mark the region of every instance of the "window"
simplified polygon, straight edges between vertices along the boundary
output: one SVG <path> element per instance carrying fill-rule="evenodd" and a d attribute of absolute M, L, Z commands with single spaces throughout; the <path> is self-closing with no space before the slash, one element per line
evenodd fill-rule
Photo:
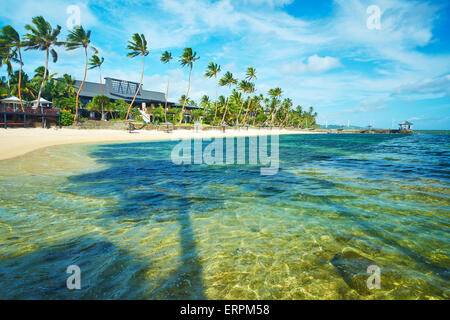
<path fill-rule="evenodd" d="M 114 93 L 124 95 L 133 95 L 137 92 L 138 84 L 133 82 L 129 82 L 124 80 L 121 80 L 111 79 L 111 92 Z M 142 94 L 141 93 L 141 90 L 139 90 L 138 95 Z"/>

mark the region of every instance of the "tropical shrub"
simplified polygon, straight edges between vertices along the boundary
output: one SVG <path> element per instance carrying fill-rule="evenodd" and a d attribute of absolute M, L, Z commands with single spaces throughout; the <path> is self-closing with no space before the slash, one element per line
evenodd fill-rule
<path fill-rule="evenodd" d="M 61 125 L 64 126 L 69 126 L 73 124 L 74 120 L 74 115 L 72 115 L 70 111 L 65 110 L 61 110 Z"/>

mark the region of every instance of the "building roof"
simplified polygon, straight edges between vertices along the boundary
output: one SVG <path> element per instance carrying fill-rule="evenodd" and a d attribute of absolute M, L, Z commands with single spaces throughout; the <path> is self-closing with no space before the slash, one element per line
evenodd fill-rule
<path fill-rule="evenodd" d="M 103 86 L 103 94 L 113 100 L 121 99 L 127 101 L 131 101 L 139 85 L 139 83 L 110 78 L 105 78 L 105 83 L 101 85 Z M 145 90 L 141 87 L 140 91 L 138 94 L 135 101 L 138 102 L 165 102 L 165 94 L 160 92 Z M 101 94 L 101 87 L 99 83 L 85 81 L 80 96 L 85 97 L 92 98 Z M 76 80 L 74 86 L 79 88 L 81 81 Z"/>
<path fill-rule="evenodd" d="M 140 83 L 106 77 L 103 86 L 103 94 L 109 98 L 115 100 L 121 99 L 131 103 L 132 100 Z M 165 94 L 161 92 L 146 90 L 144 90 L 142 85 L 134 102 L 139 103 L 143 102 L 148 103 L 157 103 L 165 104 Z M 99 83 L 85 81 L 80 95 L 81 97 L 92 98 L 102 94 L 101 87 Z M 180 107 L 180 105 L 176 103 L 168 101 L 168 107 Z M 195 109 L 201 109 L 200 107 L 187 105 L 184 107 L 188 110 Z M 77 80 L 75 82 L 75 87 L 79 88 L 81 81 Z"/>
<path fill-rule="evenodd" d="M 10 96 L 12 97 L 8 97 L 0 100 L 1 102 L 6 103 L 20 103 L 20 99 L 14 96 Z"/>
<path fill-rule="evenodd" d="M 51 104 L 53 103 L 49 101 L 44 98 L 41 97 L 40 100 L 40 104 Z M 37 103 L 37 99 L 30 102 L 31 103 Z"/>
<path fill-rule="evenodd" d="M 401 125 L 412 125 L 414 124 L 407 121 L 404 122 L 398 124 Z"/>

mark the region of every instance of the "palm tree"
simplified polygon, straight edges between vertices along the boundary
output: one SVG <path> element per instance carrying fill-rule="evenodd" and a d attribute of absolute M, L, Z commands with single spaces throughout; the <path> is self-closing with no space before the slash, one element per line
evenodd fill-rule
<path fill-rule="evenodd" d="M 94 68 L 99 68 L 100 84 L 101 91 L 102 97 L 104 94 L 102 85 L 103 79 L 102 81 L 101 66 L 104 62 L 104 58 L 103 57 L 99 58 L 95 53 L 89 60 L 89 70 L 96 69 Z"/>
<path fill-rule="evenodd" d="M 252 85 L 249 81 L 245 80 L 242 80 L 239 84 L 237 88 L 245 94 L 248 94 L 251 89 Z M 243 100 L 243 102 L 239 110 L 239 113 L 236 119 L 236 125 L 239 125 L 239 119 L 245 102 Z"/>
<path fill-rule="evenodd" d="M 57 80 L 61 82 L 63 85 L 65 91 L 65 95 L 66 93 L 68 97 L 74 97 L 77 91 L 76 92 L 75 85 L 75 80 L 68 74 L 64 74 L 62 78 L 58 79 Z"/>
<path fill-rule="evenodd" d="M 101 96 L 105 96 L 104 95 L 102 84 L 103 80 L 102 81 L 101 65 L 102 65 L 104 61 L 104 57 L 100 58 L 95 54 L 90 58 L 89 63 L 90 67 L 89 68 L 90 70 L 95 68 L 99 68 L 100 84 L 101 92 Z M 102 120 L 104 120 L 103 101 L 104 100 L 100 100 L 101 106 L 101 110 Z"/>
<path fill-rule="evenodd" d="M 7 66 L 8 80 L 8 88 L 9 94 L 11 94 L 10 81 L 10 76 L 12 73 L 12 69 L 11 60 L 19 63 L 18 95 L 20 100 L 22 111 L 24 111 L 23 101 L 21 95 L 21 79 L 23 62 L 22 60 L 21 49 L 27 45 L 21 39 L 17 31 L 10 25 L 5 25 L 0 31 L 0 39 L 1 47 L 5 48 L 1 55 L 0 62 L 0 67 L 3 62 Z M 19 58 L 17 61 L 17 55 L 18 54 Z"/>
<path fill-rule="evenodd" d="M 228 112 L 231 116 L 231 121 L 235 123 L 235 125 L 238 121 L 238 109 L 242 109 L 243 102 L 242 97 L 242 93 L 235 89 L 234 88 L 230 97 L 230 101 L 229 105 Z"/>
<path fill-rule="evenodd" d="M 47 75 L 49 55 L 50 53 L 55 64 L 58 58 L 57 52 L 51 47 L 64 45 L 64 43 L 57 40 L 59 34 L 61 30 L 61 26 L 57 25 L 57 26 L 54 30 L 49 23 L 41 16 L 37 16 L 32 19 L 34 25 L 26 25 L 25 27 L 30 33 L 26 34 L 25 37 L 27 46 L 26 50 L 40 50 L 46 52 L 46 58 L 44 74 L 38 94 L 37 99 L 36 107 L 39 107 L 41 95 Z"/>
<path fill-rule="evenodd" d="M 196 57 L 197 53 L 193 52 L 191 48 L 185 48 L 179 60 L 182 67 L 186 67 L 185 66 L 189 67 L 189 73 L 188 88 L 182 108 L 180 120 L 180 124 L 182 123 L 185 107 L 189 94 L 190 88 L 191 72 L 193 67 L 193 63 L 198 60 L 200 59 L 200 57 Z"/>
<path fill-rule="evenodd" d="M 209 110 L 211 103 L 210 99 L 208 95 L 203 95 L 201 99 L 200 100 L 200 104 L 199 104 L 205 111 Z"/>
<path fill-rule="evenodd" d="M 272 89 L 270 89 L 268 93 L 269 95 L 272 99 L 273 107 L 272 118 L 270 123 L 272 126 L 277 112 L 278 112 L 278 106 L 279 102 L 278 98 L 281 97 L 282 93 L 282 92 L 281 88 L 277 88 L 279 87 Z"/>
<path fill-rule="evenodd" d="M 248 82 L 247 91 L 248 95 L 249 93 L 248 102 L 248 103 L 246 111 L 244 115 L 243 121 L 242 121 L 244 124 L 249 113 L 252 100 L 252 96 L 251 98 L 250 94 L 253 94 L 255 91 L 255 86 L 252 82 Z"/>
<path fill-rule="evenodd" d="M 13 68 L 11 62 L 15 57 L 17 55 L 16 51 L 12 50 L 11 49 L 11 48 L 4 47 L 1 49 L 3 49 L 0 53 L 0 67 L 4 65 L 6 66 L 7 72 L 7 78 L 8 96 L 12 95 L 11 94 L 11 77 L 13 72 Z"/>
<path fill-rule="evenodd" d="M 19 90 L 20 91 L 23 97 L 27 98 L 26 97 L 34 99 L 36 98 L 35 92 L 34 88 L 35 88 L 34 84 L 31 80 L 30 82 L 28 75 L 24 72 L 23 71 L 20 75 L 20 71 L 15 71 L 11 76 L 11 95 L 18 95 Z M 21 78 L 20 87 L 19 86 L 19 78 Z"/>
<path fill-rule="evenodd" d="M 75 26 L 73 30 L 69 31 L 69 34 L 67 38 L 66 46 L 67 50 L 74 50 L 83 47 L 85 52 L 85 64 L 84 77 L 79 89 L 78 90 L 76 98 L 75 116 L 74 121 L 78 121 L 79 100 L 79 96 L 83 87 L 86 78 L 88 65 L 88 56 L 87 51 L 90 46 L 96 53 L 96 48 L 91 46 L 90 36 L 92 31 L 88 30 L 86 32 L 82 26 Z"/>
<path fill-rule="evenodd" d="M 218 92 L 218 83 L 217 78 L 218 72 L 219 74 L 221 70 L 221 66 L 212 62 L 210 62 L 207 67 L 205 75 L 205 77 L 211 78 L 214 77 L 216 81 L 216 91 L 215 108 L 215 112 L 213 122 L 215 122 L 217 114 Z"/>
<path fill-rule="evenodd" d="M 292 101 L 290 98 L 286 98 L 285 100 L 284 98 L 281 109 L 283 110 L 285 114 L 285 118 L 284 119 L 280 124 L 280 128 L 282 128 L 288 121 L 288 120 L 290 113 L 290 109 L 293 105 Z"/>
<path fill-rule="evenodd" d="M 256 80 L 257 78 L 256 73 L 256 69 L 252 67 L 248 67 L 246 73 L 246 80 L 248 80 L 251 84 L 252 85 L 247 88 L 248 89 L 248 93 L 251 94 L 255 92 L 255 87 L 253 83 L 251 83 L 252 80 Z M 244 116 L 243 122 L 244 122 L 247 116 L 249 109 L 251 101 L 251 99 L 249 96 L 248 106 L 246 112 Z"/>
<path fill-rule="evenodd" d="M 246 72 L 246 80 L 250 81 L 258 79 L 257 78 L 256 73 L 256 69 L 252 67 L 248 67 L 247 71 Z"/>
<path fill-rule="evenodd" d="M 58 73 L 49 74 L 49 70 L 45 70 L 45 66 L 40 66 L 34 70 L 35 73 L 32 79 L 35 88 L 39 88 L 43 81 L 44 83 L 44 87 L 43 91 L 47 92 L 47 94 L 49 94 L 48 90 L 44 90 L 46 89 L 46 85 L 53 80 L 53 79 L 57 74 Z M 43 72 L 47 71 L 46 72 L 46 73 Z"/>
<path fill-rule="evenodd" d="M 222 86 L 228 86 L 231 91 L 232 84 L 233 85 L 237 84 L 237 81 L 234 77 L 233 79 L 233 75 L 231 72 L 227 71 L 224 76 L 224 77 L 220 79 L 219 84 Z M 231 97 L 228 97 L 226 103 L 225 110 L 222 119 L 221 124 L 223 124 L 224 123 L 228 108 L 229 102 L 229 98 Z"/>
<path fill-rule="evenodd" d="M 168 78 L 166 92 L 165 100 L 164 117 L 166 124 L 167 122 L 167 104 L 168 94 L 170 79 L 169 72 L 170 66 L 170 62 L 173 58 L 170 52 L 166 51 L 162 54 L 160 60 L 162 63 L 166 63 L 168 66 Z"/>
<path fill-rule="evenodd" d="M 129 45 L 127 47 L 128 50 L 130 50 L 126 56 L 132 58 L 142 54 L 143 59 L 142 70 L 140 82 L 136 92 L 132 101 L 129 106 L 125 120 L 127 120 L 134 102 L 139 92 L 142 85 L 145 66 L 145 56 L 149 55 L 149 51 L 147 48 L 147 42 L 144 35 L 136 33 L 132 36 L 132 41 L 128 41 Z"/>

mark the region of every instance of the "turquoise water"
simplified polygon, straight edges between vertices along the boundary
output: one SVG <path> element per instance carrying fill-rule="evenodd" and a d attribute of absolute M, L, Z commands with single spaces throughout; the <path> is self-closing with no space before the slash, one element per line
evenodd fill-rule
<path fill-rule="evenodd" d="M 397 135 L 300 135 L 280 136 L 280 171 L 274 176 L 261 176 L 258 165 L 174 165 L 169 155 L 177 142 L 131 143 L 51 147 L 0 163 L 0 299 L 290 299 L 448 299 L 450 284 L 450 186 L 450 136 L 433 134 Z M 74 264 L 81 268 L 81 290 L 68 290 L 66 268 Z M 380 271 L 380 289 L 369 290 L 366 285 L 368 265 L 377 265 Z"/>

